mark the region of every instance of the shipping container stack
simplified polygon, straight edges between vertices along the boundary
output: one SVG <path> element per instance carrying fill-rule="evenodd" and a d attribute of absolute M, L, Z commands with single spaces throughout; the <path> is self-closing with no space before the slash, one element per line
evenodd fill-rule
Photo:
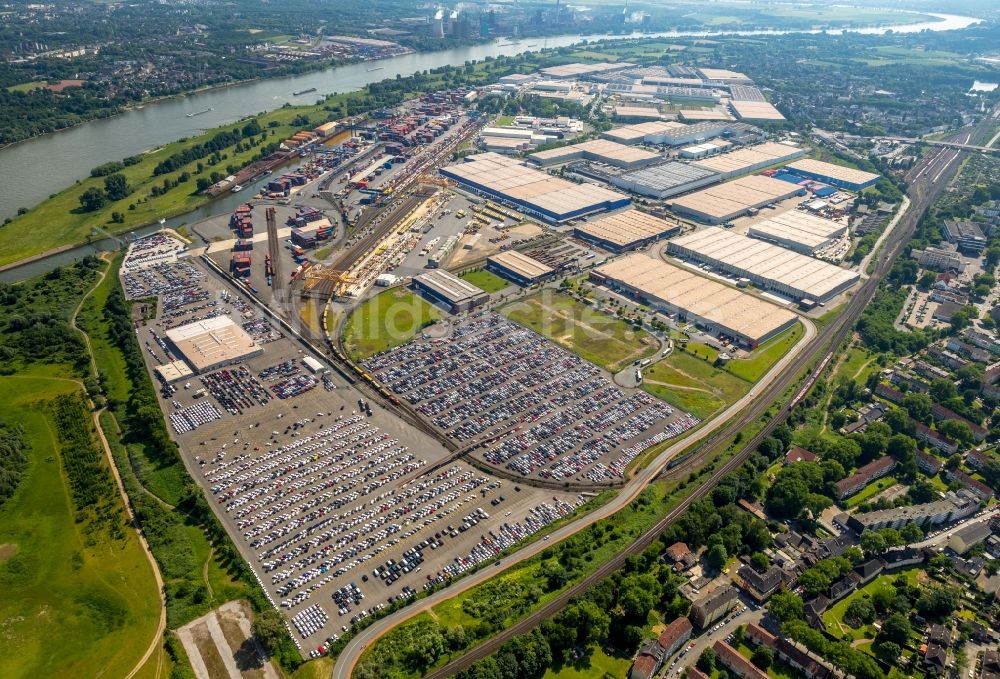
<path fill-rule="evenodd" d="M 245 252 L 253 250 L 253 241 L 250 239 L 246 239 L 240 238 L 234 243 L 233 250 L 235 252 Z"/>
<path fill-rule="evenodd" d="M 252 207 L 248 204 L 238 207 L 231 217 L 230 222 L 230 228 L 234 231 L 237 238 L 244 239 L 250 239 L 253 237 L 252 214 Z"/>
<path fill-rule="evenodd" d="M 249 277 L 250 273 L 251 259 L 251 254 L 248 252 L 235 252 L 232 257 L 230 270 L 233 275 L 237 277 Z"/>
<path fill-rule="evenodd" d="M 291 233 L 291 237 L 292 243 L 303 248 L 313 248 L 316 244 L 316 228 L 292 228 Z"/>

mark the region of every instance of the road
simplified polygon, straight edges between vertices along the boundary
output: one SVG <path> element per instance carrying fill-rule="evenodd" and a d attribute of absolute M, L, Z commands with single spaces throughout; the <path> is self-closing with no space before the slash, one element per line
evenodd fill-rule
<path fill-rule="evenodd" d="M 552 535 L 553 540 L 564 539 L 622 508 L 665 468 L 667 462 L 682 449 L 698 441 L 701 445 L 684 462 L 670 470 L 671 474 L 686 474 L 701 463 L 714 447 L 743 429 L 767 411 L 811 364 L 825 352 L 821 366 L 825 365 L 853 327 L 904 246 L 912 236 L 918 222 L 933 201 L 950 182 L 960 150 L 940 149 L 923 158 L 908 174 L 910 204 L 876 256 L 873 274 L 852 297 L 841 314 L 815 336 L 805 338 L 746 396 L 694 436 L 667 449 L 635 477 L 611 503 L 561 528 Z M 439 679 L 454 674 L 495 651 L 513 636 L 527 632 L 562 609 L 568 602 L 620 568 L 629 556 L 640 553 L 695 502 L 708 494 L 718 481 L 737 468 L 791 411 L 822 371 L 815 369 L 801 390 L 770 417 L 760 432 L 662 520 L 649 529 L 625 550 L 539 609 L 451 662 L 427 675 L 430 679 Z M 333 679 L 349 679 L 354 666 L 366 648 L 390 629 L 430 607 L 494 576 L 501 571 L 487 568 L 394 614 L 376 622 L 353 638 L 339 655 L 332 673 Z M 948 141 L 967 144 L 972 138 L 981 139 L 992 130 L 992 118 L 984 118 L 972 132 L 953 135 Z M 502 561 L 501 569 L 535 555 L 547 545 L 538 541 Z"/>

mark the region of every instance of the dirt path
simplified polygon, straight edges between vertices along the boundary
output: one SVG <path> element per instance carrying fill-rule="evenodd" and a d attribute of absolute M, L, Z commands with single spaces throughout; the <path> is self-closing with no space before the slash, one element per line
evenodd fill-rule
<path fill-rule="evenodd" d="M 214 600 L 214 594 L 208 575 L 209 566 L 214 555 L 214 547 L 210 546 L 207 558 L 203 565 L 202 576 L 207 588 L 210 600 Z"/>
<path fill-rule="evenodd" d="M 156 632 L 143 656 L 125 677 L 125 679 L 132 679 L 141 669 L 161 645 L 161 640 L 166 628 L 166 604 L 164 592 L 164 584 L 159 568 L 137 521 L 127 494 L 125 490 L 107 438 L 100 422 L 100 416 L 106 409 L 93 410 L 93 421 L 121 499 L 130 522 L 135 530 L 141 546 L 154 575 L 160 600 L 160 614 Z M 95 380 L 99 374 L 89 335 L 77 325 L 78 314 L 86 301 L 103 282 L 111 268 L 107 258 L 103 256 L 101 258 L 107 265 L 94 285 L 88 290 L 72 313 L 69 322 L 70 327 L 83 337 L 90 361 L 91 370 Z M 90 408 L 94 408 L 93 401 Z"/>
<path fill-rule="evenodd" d="M 643 380 L 649 384 L 653 384 L 679 390 L 699 392 L 713 396 L 717 396 L 717 394 L 711 390 L 697 387 L 678 385 L 655 380 Z"/>

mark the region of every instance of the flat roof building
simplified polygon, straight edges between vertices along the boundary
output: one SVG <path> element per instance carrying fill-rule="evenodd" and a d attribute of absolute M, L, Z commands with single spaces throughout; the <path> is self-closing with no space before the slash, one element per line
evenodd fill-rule
<path fill-rule="evenodd" d="M 678 111 L 678 117 L 680 121 L 691 123 L 691 122 L 714 121 L 733 121 L 733 116 L 721 107 L 715 107 L 710 109 L 682 109 Z"/>
<path fill-rule="evenodd" d="M 668 243 L 667 252 L 680 257 L 705 263 L 732 276 L 746 278 L 759 287 L 799 301 L 808 300 L 823 302 L 850 288 L 859 280 L 859 274 L 775 245 L 737 234 L 721 228 L 706 228 L 677 238 Z"/>
<path fill-rule="evenodd" d="M 740 178 L 729 182 L 709 187 L 673 200 L 670 206 L 673 211 L 710 224 L 721 224 L 744 215 L 750 211 L 804 193 L 804 188 L 785 182 L 767 177 L 754 175 Z"/>
<path fill-rule="evenodd" d="M 671 131 L 684 128 L 684 124 L 673 121 L 652 121 L 654 122 L 643 123 L 616 128 L 602 133 L 603 138 L 623 144 L 656 143 L 661 143 Z"/>
<path fill-rule="evenodd" d="M 550 222 L 561 222 L 597 212 L 627 207 L 631 201 L 627 196 L 594 184 L 576 184 L 527 167 L 518 161 L 493 153 L 484 153 L 466 157 L 463 162 L 440 168 L 440 173 L 463 186 L 501 202 L 506 203 L 521 211 Z"/>
<path fill-rule="evenodd" d="M 720 174 L 725 179 L 750 173 L 800 157 L 805 154 L 804 150 L 794 145 L 775 142 L 766 142 L 761 144 L 737 149 L 727 153 L 696 161 L 696 165 Z"/>
<path fill-rule="evenodd" d="M 163 383 L 170 384 L 189 377 L 194 374 L 191 368 L 182 360 L 177 360 L 162 365 L 156 366 L 154 370 Z"/>
<path fill-rule="evenodd" d="M 489 299 L 489 294 L 476 286 L 442 269 L 438 269 L 416 276 L 412 282 L 412 287 L 431 302 L 445 304 L 453 314 L 473 309 L 486 303 Z"/>
<path fill-rule="evenodd" d="M 624 62 L 600 62 L 591 64 L 577 63 L 573 63 L 541 69 L 540 73 L 548 77 L 555 78 L 576 78 L 611 72 L 632 68 L 635 64 Z"/>
<path fill-rule="evenodd" d="M 576 144 L 546 150 L 531 154 L 528 158 L 529 163 L 541 166 L 545 166 L 569 162 L 581 159 L 602 162 L 617 167 L 629 169 L 637 168 L 657 162 L 661 158 L 659 154 L 638 147 L 626 145 L 604 139 L 595 139 Z"/>
<path fill-rule="evenodd" d="M 201 373 L 261 354 L 264 349 L 228 316 L 219 316 L 197 321 L 165 331 L 167 338 L 177 351 L 196 373 Z"/>
<path fill-rule="evenodd" d="M 699 67 L 698 71 L 702 78 L 707 81 L 729 84 L 730 83 L 753 85 L 753 80 L 743 73 L 726 69 Z"/>
<path fill-rule="evenodd" d="M 964 220 L 944 220 L 942 234 L 949 242 L 955 244 L 960 252 L 969 256 L 980 256 L 987 244 L 987 239 L 979 225 L 975 222 Z"/>
<path fill-rule="evenodd" d="M 773 122 L 786 120 L 779 110 L 771 104 L 765 101 L 757 101 L 731 100 L 730 106 L 736 118 L 742 121 L 771 121 Z"/>
<path fill-rule="evenodd" d="M 614 108 L 613 115 L 613 119 L 624 122 L 641 122 L 662 120 L 663 116 L 658 108 L 650 106 L 637 106 L 619 105 Z"/>
<path fill-rule="evenodd" d="M 730 126 L 724 123 L 705 121 L 687 125 L 671 121 L 643 123 L 610 130 L 602 134 L 603 138 L 627 144 L 645 143 L 672 146 L 687 145 L 702 142 L 729 134 Z"/>
<path fill-rule="evenodd" d="M 856 169 L 822 161 L 807 158 L 788 164 L 785 169 L 789 172 L 807 178 L 855 191 L 859 191 L 874 185 L 880 179 L 880 175 Z"/>
<path fill-rule="evenodd" d="M 587 164 L 579 164 L 571 167 L 574 173 L 599 180 L 612 185 L 623 190 L 658 199 L 662 199 L 695 190 L 719 182 L 720 175 L 692 164 L 674 161 L 664 163 L 626 172 L 616 171 L 612 168 Z"/>
<path fill-rule="evenodd" d="M 743 346 L 752 348 L 791 327 L 797 322 L 797 316 L 789 310 L 713 280 L 700 276 L 689 270 L 640 253 L 635 253 L 602 266 L 591 272 L 591 280 L 618 290 L 643 303 L 667 313 L 674 313 L 705 328 L 708 333 L 725 335 Z"/>
<path fill-rule="evenodd" d="M 602 218 L 579 224 L 574 228 L 574 236 L 613 252 L 620 252 L 645 246 L 656 241 L 679 233 L 681 228 L 678 223 L 668 221 L 634 209 L 612 214 Z"/>
<path fill-rule="evenodd" d="M 489 257 L 486 264 L 487 269 L 522 286 L 528 286 L 548 278 L 555 273 L 554 269 L 531 257 L 515 250 L 508 250 Z"/>
<path fill-rule="evenodd" d="M 761 239 L 804 254 L 812 254 L 831 245 L 846 234 L 847 226 L 838 222 L 796 210 L 792 210 L 752 225 L 747 232 L 749 236 Z"/>

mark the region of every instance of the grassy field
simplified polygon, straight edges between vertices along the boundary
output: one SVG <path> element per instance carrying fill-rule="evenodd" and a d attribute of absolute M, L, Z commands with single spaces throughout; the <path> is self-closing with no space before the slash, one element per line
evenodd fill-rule
<path fill-rule="evenodd" d="M 845 502 L 846 507 L 850 509 L 858 506 L 866 502 L 879 493 L 889 488 L 898 481 L 892 476 L 878 479 L 870 483 L 864 488 L 856 494 L 847 499 Z"/>
<path fill-rule="evenodd" d="M 506 115 L 501 115 L 496 118 L 494 125 L 498 127 L 505 127 L 512 126 L 514 121 L 514 116 Z"/>
<path fill-rule="evenodd" d="M 750 382 L 756 382 L 801 339 L 804 333 L 804 327 L 801 322 L 761 345 L 753 351 L 749 357 L 745 359 L 732 360 L 726 366 L 726 370 L 734 375 Z"/>
<path fill-rule="evenodd" d="M 512 283 L 501 277 L 491 272 L 484 269 L 478 269 L 462 274 L 461 278 L 489 293 L 493 293 L 510 287 Z"/>
<path fill-rule="evenodd" d="M 38 81 L 33 81 L 10 86 L 5 89 L 10 92 L 27 92 L 45 87 L 48 83 L 43 80 Z"/>
<path fill-rule="evenodd" d="M 386 291 L 365 302 L 355 309 L 345 324 L 343 340 L 346 351 L 356 360 L 361 360 L 405 343 L 411 339 L 424 327 L 443 316 L 441 311 L 414 293 L 403 288 Z"/>
<path fill-rule="evenodd" d="M 3 417 L 23 424 L 28 440 L 29 469 L 17 493 L 0 512 L 0 544 L 15 545 L 16 552 L 0 565 L 0 626 L 3 630 L 0 659 L 0 677 L 120 677 L 126 675 L 144 652 L 157 626 L 159 611 L 155 581 L 134 532 L 126 528 L 123 540 L 115 540 L 97 530 L 85 534 L 84 524 L 76 524 L 67 479 L 62 470 L 52 417 L 44 402 L 56 396 L 78 390 L 76 383 L 53 375 L 54 366 L 0 378 L 0 403 L 4 404 Z"/>
<path fill-rule="evenodd" d="M 571 665 L 556 665 L 546 670 L 543 679 L 591 679 L 603 677 L 626 677 L 632 662 L 630 658 L 622 658 L 610 656 L 602 649 L 598 648 L 590 655 Z"/>
<path fill-rule="evenodd" d="M 501 312 L 512 320 L 533 330 L 588 360 L 613 372 L 618 372 L 637 359 L 648 357 L 657 351 L 658 345 L 655 339 L 644 330 L 638 329 L 623 321 L 589 307 L 568 296 L 547 289 L 503 307 Z"/>
<path fill-rule="evenodd" d="M 737 400 L 749 391 L 751 384 L 706 361 L 676 349 L 671 355 L 649 367 L 644 374 L 643 389 L 678 408 L 704 419 L 710 417 Z"/>
<path fill-rule="evenodd" d="M 843 617 L 850 603 L 858 597 L 871 597 L 874 592 L 891 585 L 892 581 L 901 576 L 905 577 L 911 585 L 917 585 L 917 569 L 911 568 L 879 576 L 856 592 L 838 602 L 823 614 L 823 619 L 830 633 L 839 637 L 849 633 L 854 640 L 874 637 L 874 628 L 867 627 L 860 629 L 856 629 L 844 622 Z"/>

